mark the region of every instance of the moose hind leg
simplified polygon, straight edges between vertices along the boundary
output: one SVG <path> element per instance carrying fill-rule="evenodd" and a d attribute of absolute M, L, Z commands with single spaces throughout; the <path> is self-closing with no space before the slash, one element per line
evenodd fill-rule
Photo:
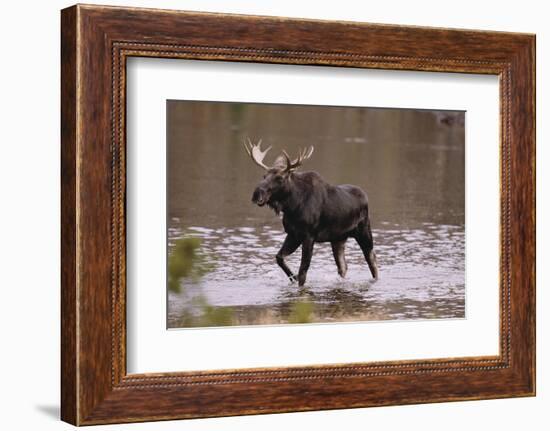
<path fill-rule="evenodd" d="M 298 280 L 287 265 L 284 259 L 287 256 L 291 254 L 300 246 L 301 242 L 295 238 L 288 234 L 283 244 L 276 256 L 277 263 L 285 273 L 292 283 Z"/>
<path fill-rule="evenodd" d="M 359 230 L 358 235 L 355 237 L 362 251 L 371 273 L 374 279 L 378 279 L 378 268 L 376 256 L 373 250 L 373 240 L 369 222 L 363 228 Z"/>
<path fill-rule="evenodd" d="M 370 271 L 374 279 L 377 280 L 378 278 L 378 268 L 376 255 L 373 250 L 371 250 L 366 258 Z"/>
<path fill-rule="evenodd" d="M 348 269 L 347 264 L 345 260 L 345 247 L 346 239 L 341 241 L 337 241 L 331 242 L 332 250 L 334 259 L 338 269 L 338 274 L 343 278 L 345 277 Z"/>

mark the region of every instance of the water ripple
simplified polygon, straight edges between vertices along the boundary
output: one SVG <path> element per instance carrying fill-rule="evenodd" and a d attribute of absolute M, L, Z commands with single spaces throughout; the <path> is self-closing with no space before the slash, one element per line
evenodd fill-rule
<path fill-rule="evenodd" d="M 465 301 L 465 247 L 464 226 L 423 223 L 420 228 L 407 228 L 387 222 L 380 222 L 381 228 L 374 231 L 375 251 L 379 262 L 380 278 L 376 283 L 372 280 L 360 249 L 352 238 L 346 243 L 346 257 L 349 269 L 345 280 L 338 276 L 329 243 L 316 244 L 306 286 L 302 288 L 290 283 L 275 262 L 275 256 L 286 236 L 279 226 L 273 225 L 210 228 L 201 226 L 179 227 L 179 220 L 172 219 L 168 230 L 169 248 L 178 238 L 195 237 L 202 239 L 200 264 L 209 268 L 201 279 L 184 279 L 182 293 L 169 293 L 169 326 L 179 326 L 179 317 L 182 311 L 194 306 L 194 297 L 204 297 L 212 307 L 233 307 L 241 316 L 240 321 L 257 324 L 254 316 L 265 316 L 266 310 L 282 316 L 292 306 L 292 302 L 305 298 L 316 305 L 318 321 L 454 318 L 464 317 Z M 289 266 L 297 271 L 300 260 L 299 250 L 287 259 Z"/>

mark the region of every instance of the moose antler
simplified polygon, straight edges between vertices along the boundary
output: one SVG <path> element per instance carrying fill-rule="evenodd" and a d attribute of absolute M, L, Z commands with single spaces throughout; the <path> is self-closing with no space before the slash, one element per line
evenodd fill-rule
<path fill-rule="evenodd" d="M 301 166 L 304 161 L 310 158 L 314 151 L 314 147 L 310 145 L 310 147 L 299 151 L 298 159 L 291 161 L 290 157 L 287 152 L 283 149 L 283 153 L 286 159 L 286 171 L 290 171 L 294 170 L 300 166 Z"/>
<path fill-rule="evenodd" d="M 263 163 L 263 158 L 264 160 L 266 154 L 272 147 L 270 146 L 262 152 L 261 148 L 261 144 L 262 140 L 260 139 L 256 145 L 252 144 L 249 138 L 247 138 L 248 143 L 243 143 L 244 147 L 246 151 L 253 161 L 265 170 L 271 169 Z"/>

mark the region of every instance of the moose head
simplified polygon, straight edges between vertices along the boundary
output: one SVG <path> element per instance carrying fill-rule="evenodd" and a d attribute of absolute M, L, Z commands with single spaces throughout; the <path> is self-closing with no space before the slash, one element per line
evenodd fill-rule
<path fill-rule="evenodd" d="M 248 139 L 244 146 L 247 153 L 258 166 L 265 170 L 263 178 L 254 190 L 251 201 L 259 206 L 263 206 L 269 203 L 277 212 L 277 202 L 280 202 L 290 192 L 290 178 L 293 172 L 306 160 L 310 158 L 314 150 L 313 146 L 300 151 L 298 157 L 293 161 L 284 149 L 271 167 L 267 166 L 264 162 L 265 157 L 271 146 L 262 151 L 261 146 L 261 138 L 256 145 Z"/>

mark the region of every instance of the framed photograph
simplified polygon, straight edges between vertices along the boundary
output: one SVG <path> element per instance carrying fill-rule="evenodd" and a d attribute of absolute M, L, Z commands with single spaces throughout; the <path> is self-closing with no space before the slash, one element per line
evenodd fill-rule
<path fill-rule="evenodd" d="M 535 35 L 523 34 L 81 5 L 62 10 L 61 42 L 62 56 L 62 347 L 61 416 L 68 423 L 83 425 L 526 396 L 535 395 Z"/>

